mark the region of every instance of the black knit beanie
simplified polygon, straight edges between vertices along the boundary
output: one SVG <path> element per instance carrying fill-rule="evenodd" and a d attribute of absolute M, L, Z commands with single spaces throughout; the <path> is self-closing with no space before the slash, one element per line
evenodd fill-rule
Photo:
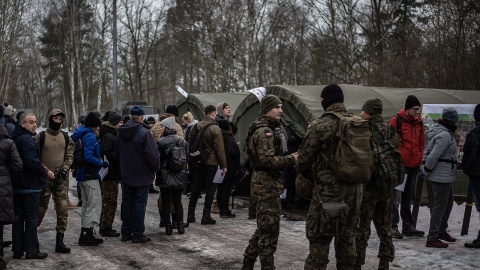
<path fill-rule="evenodd" d="M 109 122 L 114 126 L 116 126 L 119 122 L 123 121 L 124 118 L 117 113 L 115 112 L 110 112 L 108 118 L 108 122 Z"/>
<path fill-rule="evenodd" d="M 480 104 L 477 104 L 474 111 L 474 118 L 476 122 L 479 122 L 480 120 Z"/>
<path fill-rule="evenodd" d="M 99 117 L 93 112 L 91 112 L 86 116 L 84 126 L 87 127 L 97 127 L 101 125 L 101 121 Z"/>
<path fill-rule="evenodd" d="M 266 95 L 261 101 L 260 108 L 260 113 L 261 115 L 265 114 L 271 110 L 276 107 L 280 104 L 282 104 L 282 102 L 277 96 L 269 94 L 270 95 Z"/>
<path fill-rule="evenodd" d="M 415 106 L 421 106 L 421 104 L 417 97 L 413 95 L 409 95 L 406 100 L 405 104 L 404 109 L 407 110 L 414 107 Z"/>
<path fill-rule="evenodd" d="M 168 105 L 165 112 L 168 113 L 175 115 L 175 117 L 178 117 L 179 115 L 179 111 L 177 106 L 175 105 Z"/>
<path fill-rule="evenodd" d="M 377 98 L 370 98 L 370 99 L 366 101 L 362 107 L 362 111 L 366 112 L 369 116 L 378 115 L 382 114 L 383 108 L 383 104 L 381 100 Z"/>
<path fill-rule="evenodd" d="M 325 110 L 331 105 L 335 103 L 343 103 L 344 101 L 344 97 L 343 92 L 340 86 L 336 84 L 331 84 L 326 86 L 325 86 L 322 91 L 320 97 L 324 99 L 321 102 L 321 104 L 324 110 Z"/>

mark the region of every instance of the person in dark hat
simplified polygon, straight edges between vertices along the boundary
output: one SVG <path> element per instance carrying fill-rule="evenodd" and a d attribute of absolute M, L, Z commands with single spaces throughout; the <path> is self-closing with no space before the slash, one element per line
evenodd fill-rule
<path fill-rule="evenodd" d="M 462 168 L 464 173 L 469 176 L 470 186 L 472 191 L 476 209 L 480 214 L 480 158 L 479 154 L 480 140 L 480 104 L 477 104 L 474 110 L 475 127 L 468 133 L 463 149 Z M 479 229 L 476 239 L 471 242 L 465 243 L 464 246 L 468 248 L 480 248 L 480 231 Z"/>
<path fill-rule="evenodd" d="M 390 123 L 397 132 L 398 137 L 401 142 L 398 149 L 402 156 L 404 164 L 406 177 L 405 186 L 403 191 L 398 190 L 394 190 L 393 194 L 392 209 L 392 234 L 393 238 L 400 239 L 404 236 L 423 236 L 425 232 L 416 229 L 411 209 L 411 199 L 415 197 L 415 192 L 419 169 L 422 161 L 423 152 L 425 145 L 425 134 L 424 127 L 421 115 L 421 104 L 417 97 L 413 95 L 409 95 L 406 100 L 404 108 L 391 118 Z M 401 217 L 402 223 L 402 232 L 399 231 L 398 226 Z"/>
<path fill-rule="evenodd" d="M 249 158 L 253 166 L 253 171 L 251 187 L 251 194 L 256 208 L 257 228 L 249 241 L 249 243 L 244 252 L 243 269 L 253 269 L 258 256 L 262 269 L 274 269 L 274 254 L 279 235 L 279 231 L 281 210 L 280 196 L 283 192 L 282 169 L 288 166 L 294 165 L 298 156 L 296 152 L 288 155 L 282 155 L 288 151 L 287 146 L 286 132 L 280 122 L 282 111 L 282 102 L 276 95 L 267 95 L 261 100 L 260 107 L 260 115 L 250 129 L 247 143 Z"/>
<path fill-rule="evenodd" d="M 372 220 L 376 230 L 377 234 L 380 240 L 380 246 L 377 257 L 380 259 L 378 269 L 389 269 L 389 264 L 394 258 L 394 247 L 391 235 L 392 226 L 391 223 L 391 209 L 393 187 L 397 185 L 397 179 L 392 179 L 383 175 L 373 174 L 369 182 L 364 185 L 359 225 L 356 231 L 355 240 L 357 256 L 356 258 L 355 269 L 360 269 L 365 264 L 366 254 L 366 249 L 371 232 L 371 226 Z M 383 104 L 381 100 L 377 98 L 371 98 L 366 101 L 362 107 L 361 118 L 370 122 L 373 129 L 373 138 L 378 146 L 385 142 L 390 142 L 393 147 L 397 148 L 399 143 L 398 137 L 392 126 L 384 121 L 382 116 Z M 403 164 L 393 164 L 403 169 Z"/>
<path fill-rule="evenodd" d="M 175 105 L 168 105 L 166 109 L 165 113 L 167 113 L 171 114 L 175 116 L 175 118 L 178 118 L 179 114 L 179 110 L 177 106 Z"/>
<path fill-rule="evenodd" d="M 93 233 L 94 228 L 100 224 L 100 218 L 102 205 L 98 170 L 102 167 L 106 168 L 109 165 L 107 161 L 103 161 L 100 157 L 100 148 L 97 139 L 99 135 L 99 128 L 101 124 L 101 120 L 93 111 L 86 115 L 84 126 L 77 127 L 72 136 L 73 141 L 81 140 L 83 149 L 84 164 L 77 168 L 76 177 L 77 185 L 80 185 L 82 197 L 82 212 L 81 219 L 82 225 L 81 232 L 78 243 L 81 246 L 96 246 L 103 242 L 104 239 L 96 238 Z"/>
<path fill-rule="evenodd" d="M 16 115 L 17 111 L 12 105 L 7 102 L 5 102 L 4 105 L 5 109 L 4 110 L 4 121 L 5 127 L 6 127 L 10 137 L 11 137 L 15 128 L 15 125 L 17 121 Z"/>

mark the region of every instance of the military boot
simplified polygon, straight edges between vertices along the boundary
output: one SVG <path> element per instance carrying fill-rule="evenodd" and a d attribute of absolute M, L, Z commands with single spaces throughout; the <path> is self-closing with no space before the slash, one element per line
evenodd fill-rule
<path fill-rule="evenodd" d="M 478 235 L 476 239 L 469 243 L 468 242 L 463 245 L 467 248 L 480 248 L 480 231 L 479 229 Z"/>
<path fill-rule="evenodd" d="M 253 260 L 249 258 L 245 257 L 244 257 L 241 270 L 252 270 L 254 269 L 254 265 L 256 260 Z"/>
<path fill-rule="evenodd" d="M 177 227 L 178 231 L 178 234 L 183 234 L 185 233 L 184 224 L 183 222 L 179 222 Z"/>
<path fill-rule="evenodd" d="M 188 207 L 187 219 L 187 223 L 194 223 L 196 221 L 195 216 L 195 207 Z"/>
<path fill-rule="evenodd" d="M 216 224 L 216 222 L 211 216 L 211 211 L 208 209 L 204 209 L 203 211 L 203 215 L 201 220 L 201 224 L 204 225 L 211 225 Z"/>
<path fill-rule="evenodd" d="M 251 220 L 256 219 L 256 208 L 254 207 L 249 207 L 248 212 L 248 219 Z"/>
<path fill-rule="evenodd" d="M 263 270 L 263 269 L 267 270 L 271 270 L 275 269 L 274 263 L 274 259 L 273 254 L 272 255 L 262 256 L 260 256 L 261 269 Z"/>
<path fill-rule="evenodd" d="M 391 263 L 387 260 L 384 260 L 382 258 L 379 262 L 378 270 L 387 270 L 389 269 L 389 265 Z"/>
<path fill-rule="evenodd" d="M 172 235 L 173 231 L 172 228 L 172 224 L 170 223 L 166 223 L 165 229 L 166 235 Z"/>
<path fill-rule="evenodd" d="M 96 240 L 99 244 L 104 242 L 104 240 L 100 238 L 97 238 L 95 237 L 94 228 L 89 228 L 89 233 L 91 238 L 95 239 L 95 242 Z"/>
<path fill-rule="evenodd" d="M 78 243 L 81 246 L 98 246 L 99 244 L 100 243 L 93 238 L 92 239 L 93 234 L 90 233 L 93 231 L 93 228 L 83 228 L 82 226 L 81 230 L 81 234 Z"/>
<path fill-rule="evenodd" d="M 56 241 L 55 252 L 62 253 L 70 253 L 71 251 L 71 249 L 64 244 L 64 234 L 60 233 L 57 232 L 56 237 Z"/>

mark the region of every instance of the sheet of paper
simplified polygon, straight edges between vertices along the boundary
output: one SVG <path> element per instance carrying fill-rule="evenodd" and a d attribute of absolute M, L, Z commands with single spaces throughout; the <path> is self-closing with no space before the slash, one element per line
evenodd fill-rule
<path fill-rule="evenodd" d="M 280 199 L 286 199 L 287 195 L 287 189 L 284 189 L 281 195 L 280 194 Z"/>
<path fill-rule="evenodd" d="M 213 183 L 221 184 L 223 182 L 224 176 L 221 175 L 222 171 L 219 166 L 218 169 L 216 173 L 214 178 Z"/>
<path fill-rule="evenodd" d="M 401 184 L 396 187 L 395 188 L 395 189 L 403 192 L 404 191 L 407 178 L 408 174 L 405 174 L 404 179 L 402 183 L 403 184 Z"/>
<path fill-rule="evenodd" d="M 108 167 L 106 168 L 102 167 L 99 171 L 100 180 L 104 180 L 103 179 L 108 173 Z M 104 158 L 103 160 L 104 162 L 108 162 L 108 160 L 106 156 L 104 154 Z"/>

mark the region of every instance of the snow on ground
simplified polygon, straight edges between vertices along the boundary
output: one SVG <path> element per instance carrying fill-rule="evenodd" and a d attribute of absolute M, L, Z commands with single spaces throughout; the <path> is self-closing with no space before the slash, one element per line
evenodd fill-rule
<path fill-rule="evenodd" d="M 235 208 L 234 212 L 238 215 L 236 219 L 221 219 L 214 215 L 217 225 L 204 226 L 199 224 L 202 209 L 203 199 L 199 200 L 196 213 L 197 223 L 191 224 L 184 235 L 177 234 L 175 229 L 173 236 L 166 236 L 163 228 L 158 228 L 159 218 L 157 207 L 158 194 L 151 194 L 148 203 L 145 223 L 146 227 L 145 234 L 153 239 L 150 243 L 134 244 L 130 242 L 121 242 L 119 238 L 104 238 L 105 242 L 97 247 L 81 247 L 77 245 L 80 229 L 80 208 L 69 210 L 69 223 L 65 238 L 66 244 L 73 249 L 71 254 L 59 254 L 54 252 L 55 240 L 55 214 L 52 201 L 43 223 L 38 230 L 41 251 L 49 253 L 48 259 L 42 260 L 13 259 L 10 248 L 5 249 L 9 269 L 144 269 L 240 269 L 243 252 L 255 228 L 255 221 L 247 220 L 248 212 L 246 208 Z M 460 236 L 465 204 L 461 205 L 454 204 L 449 224 L 451 235 L 458 238 L 457 242 L 444 249 L 425 248 L 426 237 L 412 237 L 394 241 L 397 257 L 391 265 L 391 269 L 480 269 L 480 249 L 466 249 L 462 244 L 475 238 L 480 225 L 480 221 L 477 211 L 472 211 L 469 235 Z M 305 236 L 305 222 L 282 219 L 280 236 L 275 259 L 277 269 L 303 269 L 305 259 L 308 254 L 308 242 Z M 378 261 L 376 256 L 379 244 L 377 234 L 373 232 L 367 251 L 367 261 L 363 269 L 376 269 Z M 417 229 L 428 231 L 430 214 L 427 207 L 420 207 Z M 77 202 L 74 178 L 70 186 L 70 197 L 73 202 Z M 330 252 L 330 263 L 328 269 L 335 269 L 333 242 Z M 120 217 L 118 212 L 113 228 L 120 230 Z M 10 225 L 5 228 L 5 239 L 11 239 Z M 188 198 L 184 197 L 184 209 L 187 209 Z M 255 269 L 260 269 L 258 261 Z"/>

